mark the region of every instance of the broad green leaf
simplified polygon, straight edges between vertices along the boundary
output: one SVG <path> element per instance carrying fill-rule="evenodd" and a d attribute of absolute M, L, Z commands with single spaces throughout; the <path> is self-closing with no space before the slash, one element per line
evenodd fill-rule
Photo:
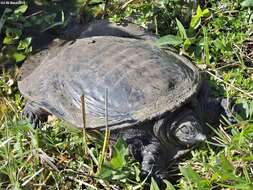
<path fill-rule="evenodd" d="M 26 57 L 27 56 L 21 53 L 14 53 L 13 56 L 16 62 L 18 62 L 23 61 Z"/>
<path fill-rule="evenodd" d="M 197 13 L 196 15 L 201 17 L 202 15 L 202 10 L 200 6 L 198 4 L 197 10 L 196 14 Z"/>
<path fill-rule="evenodd" d="M 14 12 L 16 14 L 25 13 L 28 7 L 25 3 L 24 5 L 19 6 Z"/>
<path fill-rule="evenodd" d="M 30 37 L 26 38 L 25 39 L 20 41 L 18 46 L 17 49 L 19 50 L 23 50 L 28 49 L 29 45 L 30 46 L 32 38 Z"/>
<path fill-rule="evenodd" d="M 224 153 L 220 155 L 220 159 L 222 167 L 222 168 L 228 172 L 229 172 L 233 173 L 234 169 L 233 165 L 228 161 L 224 154 Z"/>
<path fill-rule="evenodd" d="M 127 146 L 123 139 L 121 138 L 119 138 L 113 148 L 113 153 L 112 158 L 110 162 L 111 167 L 114 169 L 120 169 L 126 165 L 126 158 L 124 158 L 128 155 L 128 151 Z"/>
<path fill-rule="evenodd" d="M 125 166 L 126 162 L 125 158 L 119 153 L 121 152 L 116 149 L 114 149 L 113 157 L 110 162 L 111 167 L 114 169 L 120 169 Z"/>
<path fill-rule="evenodd" d="M 237 190 L 252 190 L 253 188 L 253 184 L 251 184 L 244 182 L 246 183 L 236 184 L 235 185 L 233 188 L 235 188 Z"/>
<path fill-rule="evenodd" d="M 14 41 L 14 39 L 9 36 L 6 36 L 3 41 L 3 44 L 5 44 L 9 45 L 13 43 Z"/>
<path fill-rule="evenodd" d="M 99 173 L 99 177 L 104 179 L 112 176 L 113 174 L 113 170 L 111 168 L 104 166 L 103 166 L 100 171 Z"/>
<path fill-rule="evenodd" d="M 208 9 L 207 8 L 202 11 L 199 5 L 197 11 L 196 15 L 193 16 L 191 20 L 190 26 L 192 29 L 196 29 L 200 24 L 201 23 L 201 19 L 202 17 L 206 17 L 210 15 L 210 13 Z"/>
<path fill-rule="evenodd" d="M 210 16 L 210 12 L 207 8 L 202 11 L 202 15 L 203 17 L 207 17 Z"/>
<path fill-rule="evenodd" d="M 185 167 L 180 167 L 180 170 L 184 177 L 185 177 L 189 180 L 196 185 L 197 189 L 202 189 L 202 190 L 206 189 L 206 190 L 210 189 L 210 186 L 207 180 L 206 179 L 202 179 L 197 172 L 196 172 L 189 166 Z"/>
<path fill-rule="evenodd" d="M 193 43 L 189 40 L 191 39 L 186 39 L 184 42 L 184 48 L 186 49 L 190 48 L 188 47 Z"/>
<path fill-rule="evenodd" d="M 234 173 L 234 168 L 233 166 L 228 160 L 225 156 L 223 152 L 216 161 L 217 163 L 213 168 L 213 169 L 217 176 L 219 176 L 221 181 L 225 181 L 229 179 L 230 180 L 234 180 L 236 182 L 241 182 L 241 179 L 237 177 Z"/>
<path fill-rule="evenodd" d="M 132 167 L 134 167 L 135 173 L 136 174 L 135 178 L 138 183 L 141 179 L 140 178 L 141 171 L 140 168 L 135 165 Z"/>
<path fill-rule="evenodd" d="M 176 21 L 177 25 L 181 38 L 186 39 L 187 39 L 187 35 L 183 25 L 182 24 L 177 18 Z"/>
<path fill-rule="evenodd" d="M 151 181 L 150 190 L 160 190 L 156 182 L 152 176 Z"/>
<path fill-rule="evenodd" d="M 237 115 L 238 113 L 240 117 L 241 116 L 245 119 L 251 119 L 253 115 L 253 101 L 248 101 L 244 99 L 242 99 L 238 102 L 240 103 L 240 107 L 239 105 L 236 111 Z"/>
<path fill-rule="evenodd" d="M 6 32 L 6 37 L 12 38 L 12 40 L 16 40 L 19 39 L 22 33 L 22 31 L 21 30 L 16 28 L 12 28 L 8 27 L 9 28 L 6 28 L 5 34 Z"/>
<path fill-rule="evenodd" d="M 177 190 L 175 188 L 169 181 L 165 180 L 164 181 L 165 185 L 166 183 L 166 189 L 164 190 Z"/>
<path fill-rule="evenodd" d="M 244 0 L 241 4 L 242 7 L 253 7 L 253 0 Z"/>
<path fill-rule="evenodd" d="M 114 146 L 114 148 L 118 149 L 123 156 L 129 155 L 128 154 L 128 150 L 126 142 L 121 138 L 119 138 Z"/>
<path fill-rule="evenodd" d="M 182 38 L 178 36 L 172 35 L 167 35 L 162 37 L 156 41 L 156 44 L 160 46 L 165 45 L 174 45 L 176 46 L 182 44 L 183 42 Z"/>
<path fill-rule="evenodd" d="M 190 25 L 191 28 L 194 29 L 195 29 L 200 25 L 201 21 L 201 16 L 197 15 L 194 15 L 191 20 Z"/>
<path fill-rule="evenodd" d="M 122 180 L 123 178 L 123 181 L 126 177 L 126 174 L 124 173 L 118 172 L 114 174 L 111 176 L 112 181 L 113 180 Z"/>

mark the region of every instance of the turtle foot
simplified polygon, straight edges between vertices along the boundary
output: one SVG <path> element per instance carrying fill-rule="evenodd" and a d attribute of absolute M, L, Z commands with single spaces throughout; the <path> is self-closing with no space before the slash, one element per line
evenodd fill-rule
<path fill-rule="evenodd" d="M 26 108 L 28 107 L 25 107 L 22 113 L 22 117 L 25 118 L 27 118 L 29 122 L 32 126 L 34 129 L 38 127 L 40 122 L 39 123 L 39 119 L 38 117 L 35 113 L 34 114 L 32 110 L 28 109 Z"/>
<path fill-rule="evenodd" d="M 31 102 L 28 102 L 25 106 L 22 112 L 22 116 L 23 118 L 27 118 L 29 122 L 32 126 L 34 129 L 38 127 L 40 127 L 39 126 L 41 122 L 45 122 L 47 120 L 47 116 L 50 115 L 45 111 Z"/>
<path fill-rule="evenodd" d="M 141 178 L 144 180 L 146 180 L 146 184 L 149 186 L 151 183 L 151 178 L 153 178 L 156 182 L 158 185 L 160 189 L 165 189 L 165 185 L 163 181 L 166 177 L 162 174 L 162 170 L 163 170 L 165 166 L 166 158 L 163 158 L 163 154 L 161 148 L 160 143 L 155 141 L 152 141 L 151 143 L 143 148 L 142 155 L 143 156 L 141 164 L 142 165 Z"/>

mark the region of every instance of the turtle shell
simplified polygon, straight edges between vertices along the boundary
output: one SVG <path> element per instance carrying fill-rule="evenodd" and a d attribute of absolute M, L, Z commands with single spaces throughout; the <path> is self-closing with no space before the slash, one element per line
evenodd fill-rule
<path fill-rule="evenodd" d="M 105 124 L 105 88 L 108 92 L 108 125 L 110 129 L 114 129 L 137 125 L 145 121 L 160 117 L 169 112 L 172 112 L 187 102 L 198 89 L 200 82 L 200 76 L 196 67 L 189 61 L 183 57 L 171 52 L 165 52 L 150 42 L 135 39 L 106 36 L 99 36 L 75 40 L 75 43 L 70 43 L 64 46 L 56 55 L 43 59 L 43 64 L 41 64 L 28 76 L 18 83 L 19 88 L 22 94 L 31 101 L 52 114 L 72 124 L 77 127 L 82 127 L 81 96 L 85 95 L 86 124 L 86 128 L 104 128 Z"/>

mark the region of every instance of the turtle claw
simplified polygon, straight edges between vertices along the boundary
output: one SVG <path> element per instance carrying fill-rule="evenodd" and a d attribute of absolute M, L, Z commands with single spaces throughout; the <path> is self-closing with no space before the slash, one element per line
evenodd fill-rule
<path fill-rule="evenodd" d="M 140 173 L 141 180 L 145 181 L 144 182 L 144 190 L 149 189 L 150 189 L 151 182 L 151 178 L 153 178 L 156 182 L 160 189 L 165 189 L 165 184 L 163 180 L 164 178 L 161 174 L 156 172 L 156 173 L 149 172 L 145 171 L 141 171 L 141 175 Z"/>
<path fill-rule="evenodd" d="M 33 127 L 34 129 L 38 127 L 40 122 L 39 119 L 39 118 L 33 111 L 28 108 L 28 106 L 26 106 L 23 111 L 22 114 L 22 118 L 27 119 L 28 119 L 28 122 L 32 125 L 32 129 Z"/>

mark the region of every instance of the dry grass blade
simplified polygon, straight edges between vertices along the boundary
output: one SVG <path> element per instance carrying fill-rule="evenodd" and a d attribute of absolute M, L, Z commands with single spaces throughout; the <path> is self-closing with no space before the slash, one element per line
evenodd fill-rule
<path fill-rule="evenodd" d="M 231 143 L 232 141 L 231 137 L 229 135 L 223 128 L 220 124 L 219 127 L 219 128 L 222 133 L 223 133 L 224 137 L 226 137 L 228 142 Z"/>
<path fill-rule="evenodd" d="M 108 0 L 105 0 L 103 8 L 102 19 L 104 19 L 107 14 Z"/>
<path fill-rule="evenodd" d="M 46 184 L 48 180 L 49 180 L 52 175 L 52 174 L 51 170 L 48 176 L 47 174 L 47 176 L 43 182 L 42 181 L 42 185 L 41 183 L 37 190 L 40 190 L 44 187 L 46 187 Z"/>
<path fill-rule="evenodd" d="M 144 185 L 148 179 L 151 175 L 152 170 L 150 170 L 148 174 L 143 181 L 140 181 L 142 182 L 132 188 L 134 190 L 142 189 Z"/>
<path fill-rule="evenodd" d="M 83 129 L 83 140 L 84 150 L 84 154 L 87 155 L 88 149 L 87 145 L 87 141 L 86 136 L 87 138 L 86 131 L 86 117 L 85 102 L 85 97 L 83 94 L 81 97 L 81 109 L 82 113 Z"/>
<path fill-rule="evenodd" d="M 81 185 L 83 185 L 87 187 L 92 188 L 92 189 L 96 190 L 98 189 L 94 186 L 90 184 L 75 178 L 70 176 L 68 176 L 68 178 L 80 184 Z"/>
<path fill-rule="evenodd" d="M 102 151 L 99 158 L 99 164 L 98 173 L 99 173 L 105 158 L 105 155 L 107 151 L 108 145 L 109 140 L 110 132 L 108 128 L 108 90 L 106 87 L 105 92 L 105 135 L 103 145 Z"/>
<path fill-rule="evenodd" d="M 41 10 L 39 11 L 38 11 L 34 13 L 32 13 L 32 14 L 25 17 L 26 19 L 30 19 L 28 18 L 33 17 L 43 13 L 43 11 Z"/>
<path fill-rule="evenodd" d="M 53 169 L 58 172 L 59 172 L 59 171 L 57 167 L 54 163 L 54 159 L 46 154 L 45 152 L 40 149 L 39 150 L 39 156 L 41 160 L 41 161 L 45 162 Z"/>
<path fill-rule="evenodd" d="M 89 155 L 93 161 L 96 165 L 97 166 L 99 166 L 99 163 L 96 157 L 93 153 L 92 149 L 87 149 L 89 154 Z"/>
<path fill-rule="evenodd" d="M 34 178 L 41 173 L 44 169 L 45 168 L 42 168 L 39 170 L 33 175 L 23 183 L 22 184 L 21 186 L 23 187 L 27 184 Z"/>
<path fill-rule="evenodd" d="M 121 9 L 125 9 L 129 4 L 135 1 L 136 0 L 130 0 L 128 1 L 121 6 Z"/>
<path fill-rule="evenodd" d="M 5 16 L 8 11 L 9 10 L 5 9 L 0 19 L 0 34 L 1 32 L 1 31 L 5 22 L 6 19 Z"/>
<path fill-rule="evenodd" d="M 243 90 L 230 83 L 226 82 L 226 81 L 210 72 L 211 71 L 206 70 L 205 72 L 212 76 L 213 77 L 217 80 L 218 80 L 231 87 L 247 96 L 253 99 L 253 95 L 250 94 L 250 93 Z"/>
<path fill-rule="evenodd" d="M 13 137 L 10 138 L 6 140 L 0 144 L 0 148 L 4 146 L 10 142 L 12 139 L 13 141 Z"/>

